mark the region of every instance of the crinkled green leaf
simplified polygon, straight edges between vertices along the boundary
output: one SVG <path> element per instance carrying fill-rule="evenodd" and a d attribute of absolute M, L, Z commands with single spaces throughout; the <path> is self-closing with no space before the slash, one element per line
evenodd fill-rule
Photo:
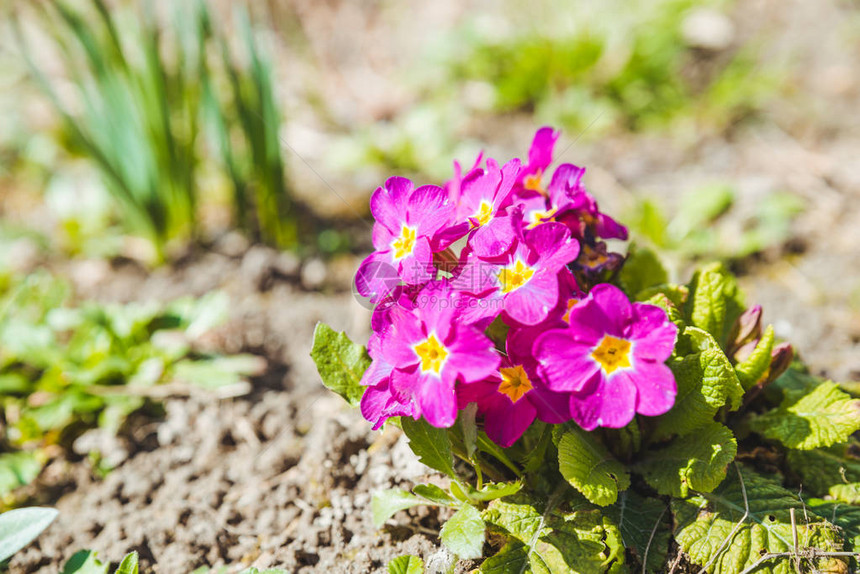
<path fill-rule="evenodd" d="M 636 294 L 636 300 L 642 302 L 647 302 L 658 297 L 664 298 L 670 302 L 673 306 L 679 310 L 685 309 L 689 296 L 689 289 L 686 285 L 665 284 L 648 288 Z"/>
<path fill-rule="evenodd" d="M 623 562 L 623 555 L 619 550 L 620 535 L 618 528 L 596 510 L 585 510 L 567 513 L 535 507 L 533 503 L 521 495 L 514 500 L 494 500 L 484 514 L 485 521 L 499 529 L 504 534 L 523 544 L 523 548 L 512 542 L 497 554 L 482 572 L 506 573 L 511 572 L 542 574 L 565 574 L 569 573 L 592 574 L 605 573 L 610 564 Z M 523 554 L 527 555 L 527 564 L 523 559 Z"/>
<path fill-rule="evenodd" d="M 0 514 L 0 562 L 4 561 L 29 544 L 34 540 L 51 524 L 58 514 L 57 509 L 40 507 L 23 508 L 15 509 Z"/>
<path fill-rule="evenodd" d="M 743 361 L 735 365 L 735 370 L 739 380 L 744 390 L 748 390 L 763 378 L 768 372 L 772 359 L 771 353 L 774 345 L 774 332 L 772 326 L 768 326 L 752 353 Z"/>
<path fill-rule="evenodd" d="M 389 518 L 399 511 L 407 509 L 417 505 L 428 504 L 432 503 L 401 489 L 389 489 L 375 492 L 374 491 L 371 502 L 371 509 L 374 525 L 378 528 L 382 526 Z"/>
<path fill-rule="evenodd" d="M 653 250 L 631 245 L 623 266 L 618 277 L 620 285 L 629 296 L 634 297 L 645 289 L 664 284 L 668 282 L 668 273 Z"/>
<path fill-rule="evenodd" d="M 826 447 L 846 441 L 855 432 L 860 429 L 860 399 L 855 399 L 841 390 L 837 384 L 830 382 L 820 384 L 810 393 L 795 402 L 783 402 L 779 409 L 773 410 L 752 419 L 750 423 L 753 430 L 770 439 L 778 440 L 791 449 L 808 450 L 821 447 Z"/>
<path fill-rule="evenodd" d="M 797 477 L 804 491 L 817 496 L 823 496 L 827 495 L 831 486 L 848 482 L 860 482 L 860 460 L 851 454 L 846 445 L 835 445 L 831 447 L 806 451 L 790 450 L 786 453 L 786 462 L 789 468 Z"/>
<path fill-rule="evenodd" d="M 662 570 L 669 550 L 670 532 L 669 522 L 670 514 L 665 503 L 656 497 L 643 498 L 631 490 L 621 493 L 617 502 L 605 510 L 606 514 L 618 526 L 625 547 L 631 551 L 640 561 L 647 560 L 646 569 L 650 572 L 658 572 Z"/>
<path fill-rule="evenodd" d="M 736 281 L 732 274 L 720 264 L 712 264 L 696 272 L 690 285 L 691 295 L 687 303 L 687 313 L 693 325 L 708 332 L 723 346 L 726 342 L 726 338 L 734 323 L 744 310 L 744 304 Z"/>
<path fill-rule="evenodd" d="M 852 482 L 854 483 L 837 484 L 830 487 L 829 492 L 830 496 L 834 499 L 843 502 L 856 505 L 860 505 L 860 482 Z"/>
<path fill-rule="evenodd" d="M 101 562 L 97 557 L 97 552 L 90 550 L 82 550 L 77 552 L 65 563 L 62 574 L 107 574 L 109 566 Z"/>
<path fill-rule="evenodd" d="M 372 362 L 364 347 L 351 342 L 345 333 L 335 331 L 325 323 L 318 323 L 315 329 L 311 356 L 315 363 L 323 383 L 326 387 L 343 397 L 349 404 L 354 406 L 359 403 L 365 389 L 361 384 L 362 376 Z"/>
<path fill-rule="evenodd" d="M 485 526 L 480 511 L 470 504 L 465 504 L 442 526 L 440 537 L 443 544 L 457 556 L 462 559 L 473 559 L 481 557 L 485 538 Z"/>
<path fill-rule="evenodd" d="M 860 547 L 860 506 L 839 502 L 827 501 L 813 498 L 806 501 L 815 513 L 840 528 L 845 545 L 845 550 L 856 552 Z M 855 569 L 851 572 L 856 572 L 856 562 L 857 558 L 855 555 Z"/>
<path fill-rule="evenodd" d="M 114 574 L 138 574 L 139 569 L 138 558 L 138 552 L 131 552 L 124 557 Z"/>
<path fill-rule="evenodd" d="M 401 417 L 401 428 L 408 438 L 410 448 L 419 458 L 422 463 L 429 467 L 442 472 L 452 477 L 454 476 L 453 461 L 450 438 L 447 430 L 434 427 L 421 418 L 417 421 L 409 417 Z"/>
<path fill-rule="evenodd" d="M 658 418 L 654 434 L 656 438 L 663 438 L 676 434 L 682 436 L 712 421 L 718 410 L 727 404 L 731 410 L 740 407 L 743 395 L 743 389 L 728 358 L 708 333 L 689 326 L 684 333 L 693 343 L 698 350 L 692 354 L 676 359 L 672 359 L 667 363 L 674 373 L 677 386 L 677 393 L 674 406 L 670 411 Z"/>
<path fill-rule="evenodd" d="M 480 566 L 479 571 L 482 574 L 526 574 L 532 572 L 529 560 L 529 547 L 518 540 L 513 539 L 494 555 L 486 559 Z"/>
<path fill-rule="evenodd" d="M 737 442 L 730 430 L 721 424 L 712 422 L 683 437 L 677 437 L 665 447 L 648 452 L 637 468 L 651 486 L 661 494 L 679 497 L 686 497 L 690 490 L 701 492 L 709 492 L 716 488 L 725 478 L 727 465 L 733 461 L 737 453 Z"/>
<path fill-rule="evenodd" d="M 683 500 L 674 498 L 671 503 L 675 518 L 675 538 L 692 563 L 701 566 L 710 564 L 708 572 L 714 574 L 736 574 L 755 563 L 766 552 L 784 552 L 792 548 L 792 528 L 789 509 L 796 509 L 798 541 L 800 548 L 814 547 L 824 551 L 839 551 L 843 548 L 838 533 L 829 523 L 807 509 L 806 514 L 800 499 L 777 482 L 746 469 L 742 469 L 743 483 L 734 467 L 726 479 L 714 492 Z M 795 571 L 788 559 L 775 559 L 765 564 L 766 571 L 775 574 L 789 574 Z M 745 512 L 744 491 L 749 504 L 749 514 L 741 524 Z M 825 566 L 822 559 L 814 566 Z"/>
<path fill-rule="evenodd" d="M 664 293 L 658 293 L 642 300 L 642 302 L 656 306 L 662 309 L 666 312 L 667 316 L 678 328 L 679 332 L 683 332 L 686 325 L 680 310 Z"/>
<path fill-rule="evenodd" d="M 559 469 L 563 477 L 592 503 L 604 506 L 615 503 L 619 492 L 628 488 L 630 484 L 629 474 L 623 464 L 613 457 L 605 447 L 593 434 L 576 429 L 564 432 L 558 443 Z"/>
<path fill-rule="evenodd" d="M 389 562 L 387 568 L 389 574 L 424 574 L 424 563 L 420 557 L 409 555 L 397 557 Z"/>

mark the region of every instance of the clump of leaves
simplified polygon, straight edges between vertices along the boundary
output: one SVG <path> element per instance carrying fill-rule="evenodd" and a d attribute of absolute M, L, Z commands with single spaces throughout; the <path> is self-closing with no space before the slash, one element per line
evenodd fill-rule
<path fill-rule="evenodd" d="M 105 186 L 114 199 L 127 231 L 150 241 L 157 261 L 163 259 L 169 242 L 183 243 L 199 238 L 198 220 L 200 204 L 220 200 L 211 193 L 221 183 L 231 197 L 234 223 L 255 238 L 279 247 L 298 247 L 300 227 L 308 223 L 290 194 L 278 135 L 281 119 L 276 103 L 272 65 L 253 33 L 247 14 L 237 9 L 238 38 L 243 54 L 228 42 L 228 33 L 218 27 L 204 1 L 171 4 L 168 25 L 161 21 L 154 2 L 143 2 L 141 14 L 109 8 L 103 0 L 89 0 L 75 7 L 63 0 L 36 4 L 30 18 L 45 30 L 81 103 L 73 106 L 39 62 L 17 25 L 22 51 L 36 80 L 63 121 L 64 141 L 73 153 L 85 156 L 100 173 Z M 211 136 L 211 142 L 201 141 L 200 134 Z"/>
<path fill-rule="evenodd" d="M 762 329 L 760 308 L 747 309 L 734 277 L 719 264 L 703 267 L 684 285 L 669 284 L 655 254 L 643 249 L 631 255 L 615 280 L 632 299 L 662 307 L 680 331 L 673 354 L 668 361 L 679 389 L 672 410 L 655 418 L 639 415 L 625 428 L 584 431 L 571 422 L 553 426 L 537 420 L 513 446 L 503 449 L 488 439 L 473 409 L 461 409 L 457 423 L 448 429 L 430 426 L 424 419 L 400 418 L 399 425 L 421 462 L 448 477 L 447 488 L 429 484 L 378 492 L 371 503 L 374 522 L 381 527 L 397 512 L 419 505 L 451 508 L 455 512 L 440 531 L 441 542 L 462 559 L 483 559 L 479 573 L 666 571 L 678 554 L 710 573 L 817 571 L 845 571 L 856 566 L 860 526 L 857 486 L 860 481 L 860 444 L 852 437 L 860 428 L 860 402 L 838 386 L 807 374 L 799 362 L 789 368 L 790 348 L 775 341 L 772 328 Z M 364 349 L 322 325 L 317 329 L 314 352 L 323 382 L 354 405 L 363 392 L 359 371 L 367 363 Z M 411 562 L 406 556 L 390 567 L 403 571 Z"/>
<path fill-rule="evenodd" d="M 789 240 L 792 220 L 804 209 L 801 198 L 787 192 L 776 192 L 766 195 L 749 214 L 739 211 L 736 191 L 729 185 L 713 184 L 693 189 L 683 195 L 675 212 L 668 215 L 664 206 L 651 199 L 645 198 L 638 201 L 626 220 L 639 237 L 676 265 L 706 257 L 727 260 L 738 260 L 780 245 Z"/>
<path fill-rule="evenodd" d="M 260 372 L 260 358 L 246 355 L 216 356 L 195 351 L 195 340 L 226 318 L 227 302 L 224 294 L 214 293 L 197 300 L 186 298 L 164 305 L 158 303 L 118 305 L 87 302 L 75 306 L 68 283 L 45 272 L 23 277 L 12 277 L 0 283 L 0 406 L 5 424 L 0 457 L 0 495 L 33 481 L 48 458 L 52 445 L 67 445 L 86 430 L 97 426 L 115 434 L 130 414 L 152 407 L 156 398 L 194 386 L 226 392 L 245 392 L 244 377 Z"/>
<path fill-rule="evenodd" d="M 721 130 L 764 106 L 779 84 L 774 77 L 760 74 L 753 48 L 732 47 L 713 61 L 686 44 L 681 29 L 689 10 L 704 5 L 724 9 L 725 2 L 697 2 L 690 0 L 662 0 L 654 2 L 604 2 L 573 5 L 548 0 L 527 6 L 513 1 L 510 12 L 518 16 L 505 26 L 476 25 L 464 32 L 468 49 L 458 48 L 448 56 L 449 73 L 458 81 L 478 81 L 492 87 L 494 106 L 498 112 L 533 108 L 542 120 L 578 131 L 587 129 L 593 135 L 613 126 L 637 131 L 667 125 L 677 120 L 689 120 Z M 709 70 L 704 78 L 692 78 L 687 72 L 692 68 Z M 748 81 L 753 74 L 757 81 Z"/>

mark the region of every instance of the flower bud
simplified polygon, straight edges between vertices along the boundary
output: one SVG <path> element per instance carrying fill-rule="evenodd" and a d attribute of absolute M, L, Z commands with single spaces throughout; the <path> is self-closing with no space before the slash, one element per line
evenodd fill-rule
<path fill-rule="evenodd" d="M 787 370 L 791 363 L 794 357 L 793 347 L 788 342 L 783 342 L 772 349 L 772 359 L 769 371 L 767 377 L 767 383 L 773 382 Z"/>
<path fill-rule="evenodd" d="M 762 312 L 762 307 L 759 305 L 755 305 L 742 313 L 733 326 L 729 338 L 729 346 L 735 349 L 739 349 L 752 341 L 760 339 L 762 332 L 761 322 Z"/>

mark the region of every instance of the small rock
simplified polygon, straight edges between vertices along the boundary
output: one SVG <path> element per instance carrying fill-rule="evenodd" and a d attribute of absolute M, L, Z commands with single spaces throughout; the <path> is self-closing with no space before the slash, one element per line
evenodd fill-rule
<path fill-rule="evenodd" d="M 724 50 L 731 45 L 735 37 L 735 28 L 733 23 L 726 15 L 715 9 L 702 7 L 691 10 L 686 16 L 682 24 L 682 35 L 685 42 L 691 47 L 717 52 Z"/>
<path fill-rule="evenodd" d="M 321 259 L 313 258 L 306 262 L 302 269 L 302 283 L 304 287 L 311 290 L 321 288 L 326 281 L 327 277 L 327 270 L 325 264 Z"/>
<path fill-rule="evenodd" d="M 249 248 L 249 241 L 245 236 L 237 231 L 229 231 L 218 238 L 214 245 L 214 249 L 220 253 L 229 257 L 241 257 Z"/>

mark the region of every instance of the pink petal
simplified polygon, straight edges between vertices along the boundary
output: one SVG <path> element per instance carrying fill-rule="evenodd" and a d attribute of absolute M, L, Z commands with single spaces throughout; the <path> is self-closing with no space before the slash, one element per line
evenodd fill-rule
<path fill-rule="evenodd" d="M 600 369 L 596 361 L 590 356 L 593 345 L 578 342 L 571 336 L 570 329 L 550 330 L 537 338 L 534 347 L 534 353 L 539 362 L 539 372 L 550 390 L 561 392 L 581 391 Z"/>
<path fill-rule="evenodd" d="M 500 446 L 507 448 L 514 444 L 522 435 L 534 420 L 536 415 L 536 409 L 529 401 L 522 399 L 513 404 L 503 396 L 502 400 L 494 404 L 495 408 L 488 410 L 485 415 L 485 431 L 490 439 Z"/>
<path fill-rule="evenodd" d="M 518 289 L 507 294 L 504 298 L 505 312 L 514 320 L 525 325 L 535 325 L 543 321 L 558 302 L 558 281 L 556 275 L 545 271 L 539 271 L 528 283 Z"/>
<path fill-rule="evenodd" d="M 492 258 L 500 256 L 509 250 L 515 239 L 515 232 L 513 224 L 513 218 L 509 216 L 501 216 L 490 220 L 487 224 L 477 228 L 469 239 L 469 245 L 477 256 L 483 258 Z"/>
<path fill-rule="evenodd" d="M 416 397 L 421 413 L 430 425 L 439 428 L 450 428 L 457 419 L 457 400 L 453 385 L 447 385 L 439 378 L 432 375 L 419 375 L 418 391 Z"/>
<path fill-rule="evenodd" d="M 398 271 L 401 279 L 406 283 L 410 285 L 420 285 L 430 281 L 435 278 L 435 268 L 433 265 L 433 254 L 427 237 L 418 237 L 415 241 L 412 253 L 407 255 L 398 261 Z"/>
<path fill-rule="evenodd" d="M 356 290 L 363 296 L 368 297 L 375 303 L 394 290 L 401 282 L 397 268 L 392 259 L 392 255 L 390 251 L 373 252 L 360 264 L 355 277 Z"/>
<path fill-rule="evenodd" d="M 662 363 L 655 363 L 648 361 L 636 361 L 634 370 L 617 373 L 616 379 L 623 376 L 630 380 L 637 390 L 637 397 L 636 412 L 649 416 L 657 416 L 669 411 L 674 404 L 677 391 L 676 381 L 672 372 L 669 367 Z"/>
<path fill-rule="evenodd" d="M 633 303 L 634 318 L 627 331 L 626 337 L 635 342 L 633 355 L 662 363 L 670 357 L 673 351 L 677 336 L 677 326 L 669 320 L 664 310 L 656 306 L 642 303 Z"/>

